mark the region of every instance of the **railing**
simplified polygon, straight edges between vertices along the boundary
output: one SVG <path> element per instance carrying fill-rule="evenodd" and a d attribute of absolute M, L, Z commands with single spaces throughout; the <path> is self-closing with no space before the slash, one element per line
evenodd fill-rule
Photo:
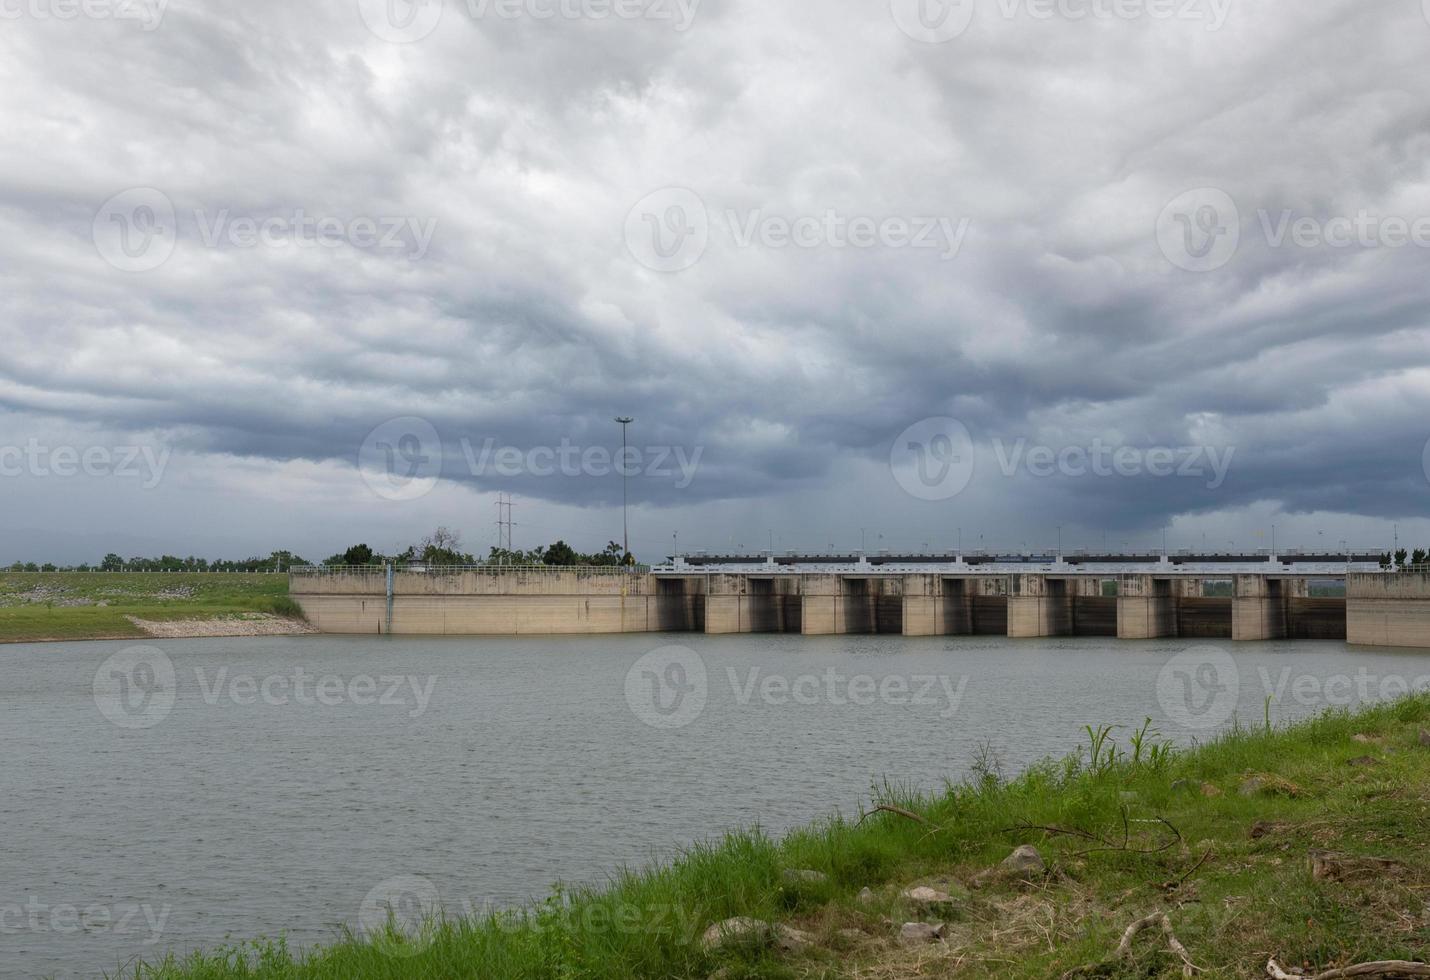
<path fill-rule="evenodd" d="M 465 564 L 454 565 L 422 564 L 392 565 L 394 573 L 439 574 L 473 572 L 504 572 L 509 571 L 558 573 L 575 571 L 599 574 L 621 574 L 636 570 L 621 566 L 569 566 L 535 565 Z M 352 566 L 327 565 L 323 566 L 298 566 L 289 570 L 295 575 L 366 574 L 385 575 L 386 565 L 368 565 Z"/>

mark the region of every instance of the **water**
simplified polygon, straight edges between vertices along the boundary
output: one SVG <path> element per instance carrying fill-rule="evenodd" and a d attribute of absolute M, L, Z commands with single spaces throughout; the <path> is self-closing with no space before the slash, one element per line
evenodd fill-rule
<path fill-rule="evenodd" d="M 391 878 L 417 875 L 449 909 L 521 902 L 559 881 L 598 881 L 619 864 L 639 864 L 728 828 L 757 823 L 777 833 L 835 811 L 853 814 L 881 779 L 932 789 L 963 775 L 982 743 L 990 741 L 1010 773 L 1039 758 L 1073 751 L 1087 723 L 1139 724 L 1147 715 L 1179 742 L 1199 737 L 1232 714 L 1260 723 L 1266 693 L 1279 693 L 1273 717 L 1282 720 L 1430 684 L 1430 654 L 1350 650 L 1343 643 L 1289 642 L 1239 645 L 1162 641 L 679 635 L 557 639 L 262 638 L 156 641 L 147 653 L 109 642 L 0 647 L 5 682 L 0 692 L 0 976 L 98 976 L 132 959 L 283 932 L 298 946 L 332 940 L 342 925 L 357 926 L 365 896 Z M 679 648 L 640 659 L 666 643 Z"/>

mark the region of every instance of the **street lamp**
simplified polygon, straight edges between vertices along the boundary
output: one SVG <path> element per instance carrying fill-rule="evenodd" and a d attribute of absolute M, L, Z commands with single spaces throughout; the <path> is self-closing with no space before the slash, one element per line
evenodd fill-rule
<path fill-rule="evenodd" d="M 627 490 L 628 472 L 626 465 L 627 445 L 627 433 L 629 424 L 636 420 L 631 417 L 621 416 L 614 419 L 622 428 L 622 447 L 620 471 L 622 476 L 623 490 L 623 564 L 629 559 L 630 553 L 628 535 L 628 494 Z"/>

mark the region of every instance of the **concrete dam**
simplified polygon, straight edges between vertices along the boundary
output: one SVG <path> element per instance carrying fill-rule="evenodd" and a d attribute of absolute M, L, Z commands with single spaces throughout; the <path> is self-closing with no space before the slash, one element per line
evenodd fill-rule
<path fill-rule="evenodd" d="M 1169 560 L 1023 562 L 1016 571 L 1006 563 L 967 561 L 885 561 L 857 558 L 781 564 L 773 559 L 695 563 L 679 560 L 650 569 L 511 567 L 301 568 L 291 571 L 290 593 L 316 628 L 327 633 L 490 636 L 665 632 L 847 634 L 899 634 L 907 636 L 1004 635 L 1011 637 L 1101 636 L 1128 639 L 1175 637 L 1245 641 L 1281 639 L 1335 639 L 1366 646 L 1430 647 L 1430 570 L 1391 572 L 1366 569 L 1367 561 L 1304 561 L 1257 556 L 1252 562 L 1177 562 Z M 1312 585 L 1344 582 L 1344 596 Z"/>

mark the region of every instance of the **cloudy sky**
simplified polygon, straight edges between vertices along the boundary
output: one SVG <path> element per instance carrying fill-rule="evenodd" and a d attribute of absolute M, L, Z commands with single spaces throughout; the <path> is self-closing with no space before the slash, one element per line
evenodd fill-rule
<path fill-rule="evenodd" d="M 593 549 L 620 535 L 619 415 L 634 416 L 626 461 L 633 548 L 643 559 L 685 549 L 869 547 L 1032 547 L 1121 547 L 1228 547 L 1302 546 L 1388 546 L 1397 521 L 1402 540 L 1430 540 L 1430 0 L 820 0 L 348 0 L 219 4 L 174 0 L 0 0 L 0 560 L 94 560 L 105 552 L 236 555 L 288 548 L 319 559 L 358 540 L 393 549 L 444 523 L 480 552 L 496 541 L 497 493 L 512 494 L 518 546 L 564 539 Z"/>

